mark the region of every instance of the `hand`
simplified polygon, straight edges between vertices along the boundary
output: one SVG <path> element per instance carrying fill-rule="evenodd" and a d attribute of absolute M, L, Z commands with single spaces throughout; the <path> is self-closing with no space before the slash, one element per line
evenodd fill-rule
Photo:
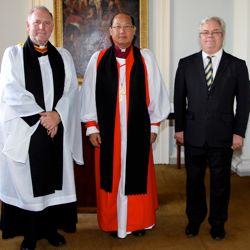
<path fill-rule="evenodd" d="M 52 138 L 54 138 L 54 137 L 56 134 L 58 130 L 58 126 L 54 127 L 53 129 L 49 130 L 47 130 L 48 135 Z"/>
<path fill-rule="evenodd" d="M 241 136 L 234 134 L 233 135 L 233 142 L 231 148 L 234 150 L 241 148 L 243 144 L 243 138 Z"/>
<path fill-rule="evenodd" d="M 183 144 L 184 142 L 184 132 L 182 131 L 180 132 L 176 132 L 174 138 L 175 138 L 177 143 Z"/>
<path fill-rule="evenodd" d="M 96 147 L 100 147 L 101 141 L 101 137 L 99 133 L 94 133 L 89 135 L 89 139 L 93 146 Z"/>
<path fill-rule="evenodd" d="M 44 112 L 40 113 L 41 118 L 40 116 L 41 125 L 48 130 L 51 130 L 57 126 L 61 121 L 59 114 L 55 111 L 51 111 L 49 112 Z"/>
<path fill-rule="evenodd" d="M 150 142 L 151 144 L 155 142 L 157 137 L 157 134 L 155 133 L 151 133 L 150 140 Z"/>

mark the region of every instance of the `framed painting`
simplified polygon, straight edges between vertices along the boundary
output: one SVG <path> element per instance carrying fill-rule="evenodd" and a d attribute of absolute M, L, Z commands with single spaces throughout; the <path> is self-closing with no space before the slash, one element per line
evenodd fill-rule
<path fill-rule="evenodd" d="M 84 73 L 91 56 L 95 51 L 109 47 L 111 45 L 109 33 L 110 20 L 115 14 L 121 11 L 127 12 L 134 17 L 137 29 L 136 38 L 136 46 L 145 48 L 148 47 L 148 0 L 54 0 L 55 35 L 55 46 L 66 48 L 72 55 L 80 84 L 82 82 Z"/>

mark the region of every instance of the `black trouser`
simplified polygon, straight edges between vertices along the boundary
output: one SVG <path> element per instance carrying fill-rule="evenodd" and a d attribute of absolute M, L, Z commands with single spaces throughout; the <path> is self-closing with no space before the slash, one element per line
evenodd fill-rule
<path fill-rule="evenodd" d="M 210 204 L 209 217 L 208 219 L 211 226 L 216 228 L 223 227 L 228 217 L 228 209 L 230 193 L 230 181 L 231 165 L 233 150 L 229 147 L 216 148 L 207 146 L 201 147 L 194 147 L 189 145 L 185 145 L 185 160 L 187 176 L 186 191 L 187 198 L 186 211 L 189 222 L 200 225 L 203 222 L 207 214 L 206 191 L 204 181 L 207 165 L 210 170 Z"/>

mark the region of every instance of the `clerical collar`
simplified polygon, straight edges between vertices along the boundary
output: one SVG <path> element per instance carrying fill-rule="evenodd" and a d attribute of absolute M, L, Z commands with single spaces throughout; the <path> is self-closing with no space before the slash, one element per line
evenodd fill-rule
<path fill-rule="evenodd" d="M 43 46 L 41 46 L 34 44 L 34 49 L 35 47 L 36 52 L 39 52 L 37 54 L 38 56 L 42 56 L 47 55 L 48 49 L 47 44 Z"/>
<path fill-rule="evenodd" d="M 130 45 L 128 48 L 126 48 L 122 49 L 117 46 L 113 47 L 115 48 L 115 53 L 116 57 L 121 58 L 126 58 L 130 51 L 131 47 Z"/>

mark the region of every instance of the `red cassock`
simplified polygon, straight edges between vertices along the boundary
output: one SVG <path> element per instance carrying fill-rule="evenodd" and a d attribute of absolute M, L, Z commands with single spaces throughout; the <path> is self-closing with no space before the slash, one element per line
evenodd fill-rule
<path fill-rule="evenodd" d="M 96 184 L 97 206 L 97 216 L 100 229 L 106 232 L 118 231 L 118 236 L 122 238 L 128 233 L 133 231 L 151 228 L 156 224 L 156 210 L 158 207 L 158 199 L 152 148 L 150 147 L 148 166 L 147 183 L 147 192 L 144 194 L 139 194 L 125 195 L 124 192 L 124 169 L 124 161 L 126 161 L 126 150 L 124 150 L 127 144 L 123 143 L 126 136 L 126 127 L 127 119 L 129 104 L 130 74 L 134 62 L 133 53 L 132 48 L 126 59 L 122 60 L 117 59 L 118 77 L 119 85 L 116 103 L 114 134 L 112 191 L 108 192 L 101 188 L 100 163 L 100 148 L 95 147 L 95 166 Z M 155 89 L 158 96 L 153 100 L 160 105 L 166 105 L 166 110 L 161 108 L 157 109 L 157 118 L 153 122 L 150 116 L 152 126 L 159 126 L 161 120 L 165 119 L 169 112 L 169 101 L 164 88 L 162 86 L 162 82 L 156 83 L 158 78 L 161 79 L 158 71 L 154 72 L 158 77 L 151 76 L 151 82 L 154 78 Z M 87 128 L 97 125 L 96 120 L 92 120 L 89 110 L 96 110 L 92 108 L 94 104 L 93 97 L 90 93 L 94 94 L 93 85 L 90 89 L 86 82 L 86 88 L 83 100 L 86 106 L 83 115 Z M 88 77 L 86 81 L 95 81 L 93 78 L 93 72 L 95 75 L 95 70 L 93 65 L 97 66 L 106 50 L 92 56 L 89 68 L 86 75 Z M 145 67 L 145 79 L 146 101 L 148 107 L 150 104 L 150 98 L 148 80 L 147 64 L 141 56 Z M 121 93 L 121 81 L 122 76 L 125 80 L 126 88 L 125 92 L 126 100 L 122 100 Z M 119 236 L 120 229 L 126 231 L 124 236 L 124 232 Z M 146 50 L 145 54 L 151 59 L 151 53 L 149 56 Z M 126 203 L 121 202 L 125 196 Z M 125 210 L 121 209 L 122 206 L 126 206 Z M 154 60 L 151 64 L 155 66 Z M 122 220 L 126 222 L 121 225 Z M 119 212 L 120 209 L 126 212 Z M 88 104 L 92 102 L 92 105 Z"/>

